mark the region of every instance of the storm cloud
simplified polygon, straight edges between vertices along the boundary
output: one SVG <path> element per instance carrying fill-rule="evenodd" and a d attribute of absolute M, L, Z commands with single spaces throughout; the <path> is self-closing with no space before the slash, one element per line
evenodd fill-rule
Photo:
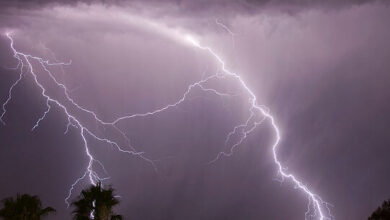
<path fill-rule="evenodd" d="M 12 31 L 16 49 L 53 60 L 72 61 L 72 65 L 53 70 L 58 78 L 72 91 L 72 98 L 108 121 L 130 113 L 147 112 L 178 100 L 191 83 L 220 69 L 211 58 L 179 41 L 172 33 L 176 31 L 196 36 L 202 44 L 212 46 L 227 62 L 228 68 L 242 75 L 256 94 L 259 103 L 267 106 L 275 117 L 281 129 L 282 141 L 278 152 L 285 166 L 325 200 L 333 205 L 331 210 L 336 219 L 365 219 L 390 193 L 389 153 L 390 109 L 390 43 L 390 7 L 383 1 L 185 1 L 1 1 L 0 27 L 2 32 Z M 106 184 L 112 184 L 121 198 L 121 205 L 117 211 L 129 219 L 244 219 L 303 219 L 308 199 L 289 182 L 279 183 L 270 145 L 274 137 L 268 121 L 264 123 L 239 146 L 232 157 L 226 157 L 211 165 L 205 165 L 221 151 L 228 151 L 224 138 L 237 123 L 241 123 L 248 115 L 246 97 L 221 98 L 195 89 L 187 101 L 178 107 L 156 116 L 126 121 L 117 125 L 131 137 L 132 144 L 148 157 L 156 160 L 157 174 L 150 164 L 139 158 L 121 154 L 105 144 L 90 140 L 93 152 L 105 165 L 111 179 Z M 40 195 L 43 201 L 59 210 L 54 219 L 70 219 L 70 211 L 64 203 L 69 187 L 83 172 L 87 162 L 77 130 L 73 129 L 65 136 L 66 118 L 56 106 L 36 131 L 30 129 L 46 106 L 30 77 L 25 77 L 15 90 L 13 100 L 7 107 L 6 126 L 0 126 L 0 198 L 22 192 Z M 9 40 L 4 35 L 0 39 L 0 102 L 6 101 L 9 88 L 17 77 L 17 73 L 10 68 L 16 65 L 9 47 Z M 224 91 L 240 94 L 241 90 L 234 82 L 227 80 L 209 85 Z M 91 128 L 99 132 L 110 132 L 96 126 L 91 119 L 80 114 Z M 86 181 L 77 187 L 75 194 L 88 185 Z M 224 23 L 233 35 L 216 22 Z M 53 87 L 51 93 L 58 94 Z"/>

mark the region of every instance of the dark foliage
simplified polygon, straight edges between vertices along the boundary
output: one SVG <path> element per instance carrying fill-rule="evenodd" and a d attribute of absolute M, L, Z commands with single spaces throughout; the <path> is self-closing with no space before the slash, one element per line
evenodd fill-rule
<path fill-rule="evenodd" d="M 368 219 L 369 220 L 390 220 L 390 200 L 388 200 L 383 202 L 382 206 L 378 207 L 372 214 Z"/>
<path fill-rule="evenodd" d="M 92 186 L 87 189 L 83 190 L 78 198 L 72 204 L 75 208 L 73 212 L 75 220 L 90 220 L 93 215 L 95 220 L 121 220 L 124 218 L 120 215 L 116 215 L 113 211 L 113 207 L 120 203 L 114 196 L 114 191 L 110 186 L 108 189 L 104 189 L 99 182 L 96 186 Z"/>
<path fill-rule="evenodd" d="M 26 194 L 20 195 L 18 194 L 15 199 L 11 197 L 2 200 L 3 207 L 0 211 L 0 218 L 7 220 L 39 220 L 51 213 L 56 211 L 51 207 L 42 208 L 42 203 L 38 196 L 33 196 Z"/>

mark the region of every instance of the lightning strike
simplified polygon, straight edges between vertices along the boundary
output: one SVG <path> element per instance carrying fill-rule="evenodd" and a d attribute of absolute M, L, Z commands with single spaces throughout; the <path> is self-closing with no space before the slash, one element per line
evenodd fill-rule
<path fill-rule="evenodd" d="M 180 99 L 176 102 L 150 112 L 133 114 L 121 117 L 111 122 L 104 121 L 94 112 L 80 105 L 70 96 L 69 91 L 63 83 L 59 82 L 48 68 L 48 66 L 59 66 L 70 65 L 71 61 L 67 63 L 59 62 L 55 63 L 51 63 L 43 58 L 23 53 L 15 49 L 14 45 L 14 41 L 10 33 L 5 34 L 10 41 L 10 46 L 14 57 L 18 62 L 17 66 L 20 70 L 19 78 L 13 83 L 9 90 L 9 94 L 7 100 L 2 104 L 3 111 L 0 120 L 5 125 L 3 118 L 7 111 L 6 107 L 12 98 L 12 92 L 17 84 L 21 81 L 23 75 L 25 74 L 24 69 L 28 69 L 28 73 L 32 75 L 35 84 L 41 91 L 41 96 L 45 99 L 46 105 L 46 109 L 33 126 L 32 131 L 38 128 L 41 121 L 44 120 L 51 109 L 51 103 L 59 107 L 67 117 L 67 122 L 64 134 L 68 133 L 71 126 L 78 129 L 88 160 L 88 164 L 84 173 L 73 182 L 65 199 L 65 203 L 69 206 L 69 200 L 75 187 L 83 180 L 87 178 L 91 184 L 96 185 L 96 183 L 106 180 L 108 177 L 104 178 L 100 177 L 94 169 L 95 162 L 105 170 L 104 165 L 91 154 L 87 139 L 87 136 L 96 140 L 114 147 L 120 152 L 139 157 L 152 165 L 155 171 L 157 171 L 154 161 L 144 156 L 144 152 L 139 152 L 135 150 L 126 134 L 116 126 L 119 121 L 139 117 L 145 117 L 153 115 L 177 106 L 185 101 L 190 92 L 196 87 L 206 92 L 210 92 L 220 96 L 228 96 L 231 94 L 225 94 L 213 89 L 205 88 L 204 85 L 208 81 L 218 77 L 216 73 L 198 82 L 196 82 L 188 86 L 187 90 Z M 50 78 L 54 84 L 62 90 L 66 101 L 71 103 L 73 107 L 92 116 L 99 125 L 110 125 L 124 137 L 129 144 L 128 147 L 132 150 L 127 150 L 117 142 L 108 138 L 99 136 L 87 128 L 75 114 L 70 113 L 69 107 L 59 100 L 52 97 L 48 94 L 44 86 L 39 80 L 33 66 L 32 61 L 37 62 L 44 71 Z"/>
<path fill-rule="evenodd" d="M 134 150 L 126 150 L 115 141 L 105 137 L 101 137 L 90 130 L 79 120 L 75 114 L 70 113 L 69 107 L 59 100 L 50 96 L 44 86 L 39 80 L 34 68 L 33 61 L 38 63 L 49 76 L 57 86 L 63 89 L 67 101 L 68 101 L 79 110 L 86 112 L 92 115 L 98 123 L 104 123 L 94 112 L 86 109 L 77 104 L 69 95 L 67 89 L 64 84 L 60 83 L 49 70 L 47 66 L 57 66 L 68 65 L 71 63 L 51 63 L 39 57 L 37 57 L 23 53 L 15 49 L 13 39 L 10 33 L 5 34 L 10 41 L 10 48 L 13 53 L 14 58 L 19 62 L 17 66 L 20 70 L 20 74 L 18 79 L 14 82 L 10 88 L 8 98 L 2 106 L 3 108 L 3 112 L 0 118 L 5 125 L 3 118 L 6 113 L 6 106 L 12 98 L 12 91 L 22 78 L 23 74 L 25 74 L 24 69 L 29 70 L 25 73 L 31 74 L 34 83 L 41 90 L 41 96 L 45 99 L 47 108 L 46 110 L 33 127 L 32 130 L 36 129 L 41 121 L 46 117 L 51 108 L 50 102 L 60 108 L 67 117 L 68 123 L 67 122 L 66 133 L 69 129 L 70 125 L 78 129 L 86 155 L 88 159 L 88 164 L 82 176 L 76 179 L 69 189 L 69 193 L 65 199 L 65 203 L 69 206 L 69 200 L 76 185 L 80 183 L 84 179 L 88 178 L 90 183 L 94 185 L 98 182 L 105 181 L 108 177 L 103 178 L 95 171 L 94 166 L 96 164 L 100 165 L 106 173 L 106 170 L 103 164 L 91 154 L 87 139 L 87 135 L 92 138 L 101 142 L 106 143 L 112 146 L 115 146 L 118 151 L 129 154 L 133 156 L 137 156 L 152 164 L 155 169 L 155 166 L 153 161 L 145 157 L 141 153 Z"/>
<path fill-rule="evenodd" d="M 235 37 L 236 33 L 233 32 L 228 26 L 223 23 L 218 20 L 220 19 L 215 19 L 215 23 L 227 32 L 231 37 L 232 42 L 233 46 L 234 49 L 235 47 Z"/>
<path fill-rule="evenodd" d="M 215 159 L 208 163 L 214 163 L 222 156 L 231 156 L 235 148 L 242 143 L 249 133 L 250 133 L 265 119 L 269 120 L 274 131 L 275 135 L 275 139 L 272 145 L 273 157 L 274 161 L 277 166 L 279 175 L 284 179 L 288 179 L 294 183 L 295 187 L 299 189 L 308 196 L 309 200 L 308 209 L 305 215 L 305 220 L 314 217 L 320 220 L 332 220 L 335 218 L 330 214 L 329 203 L 323 201 L 318 195 L 314 193 L 304 184 L 296 178 L 294 174 L 285 172 L 286 169 L 278 158 L 277 151 L 281 136 L 280 131 L 273 116 L 270 113 L 269 109 L 265 108 L 257 103 L 257 98 L 251 89 L 247 85 L 241 76 L 228 70 L 224 61 L 211 47 L 203 46 L 193 37 L 187 34 L 185 37 L 192 46 L 205 51 L 215 59 L 220 65 L 223 72 L 228 75 L 237 79 L 237 80 L 250 97 L 249 101 L 251 105 L 250 111 L 251 113 L 245 124 L 239 125 L 234 128 L 228 135 L 226 143 L 232 134 L 236 133 L 239 128 L 244 128 L 242 136 L 239 141 L 232 145 L 229 153 L 220 152 Z M 255 115 L 255 111 L 260 112 L 264 118 L 259 121 L 250 122 Z"/>
<path fill-rule="evenodd" d="M 228 133 L 224 143 L 231 146 L 229 152 L 220 152 L 209 164 L 217 162 L 220 158 L 233 155 L 235 150 L 247 137 L 251 133 L 265 120 L 269 121 L 274 132 L 275 138 L 272 145 L 273 159 L 282 180 L 287 179 L 291 181 L 295 186 L 307 196 L 309 201 L 305 215 L 305 219 L 334 220 L 329 208 L 330 204 L 322 200 L 318 195 L 314 193 L 293 174 L 288 172 L 279 159 L 277 154 L 279 143 L 281 139 L 280 131 L 274 118 L 270 113 L 268 108 L 257 103 L 257 98 L 253 92 L 248 86 L 241 76 L 228 70 L 224 61 L 211 47 L 201 45 L 199 41 L 191 35 L 180 33 L 176 31 L 171 35 L 177 40 L 187 42 L 191 46 L 197 49 L 207 52 L 220 66 L 222 73 L 216 73 L 207 77 L 202 77 L 202 79 L 189 85 L 186 90 L 177 101 L 157 109 L 148 112 L 131 114 L 119 117 L 111 121 L 106 121 L 100 118 L 97 113 L 84 107 L 79 104 L 72 98 L 68 89 L 63 83 L 59 82 L 48 68 L 50 66 L 59 66 L 70 65 L 71 62 L 65 63 L 58 62 L 52 63 L 42 58 L 23 53 L 15 49 L 13 39 L 10 33 L 5 34 L 10 41 L 10 46 L 14 57 L 18 62 L 16 69 L 20 70 L 19 77 L 11 86 L 9 90 L 8 97 L 2 106 L 3 113 L 0 116 L 0 120 L 5 126 L 4 117 L 7 111 L 6 107 L 12 99 L 12 93 L 25 74 L 30 74 L 33 78 L 34 83 L 41 90 L 41 96 L 46 100 L 46 109 L 31 130 L 34 130 L 39 127 L 40 122 L 45 119 L 53 106 L 57 106 L 66 115 L 67 119 L 65 134 L 69 131 L 70 127 L 77 129 L 83 145 L 84 151 L 88 159 L 88 163 L 83 174 L 72 183 L 64 202 L 69 206 L 69 201 L 76 186 L 86 179 L 94 185 L 109 178 L 110 177 L 100 177 L 94 166 L 99 165 L 107 175 L 107 172 L 103 164 L 91 154 L 87 139 L 87 137 L 92 138 L 98 141 L 114 147 L 120 152 L 141 158 L 152 165 L 155 170 L 157 171 L 154 161 L 144 156 L 144 152 L 139 152 L 135 150 L 125 132 L 120 129 L 116 126 L 120 121 L 141 117 L 148 117 L 168 110 L 178 106 L 187 100 L 190 93 L 196 88 L 201 90 L 206 93 L 212 93 L 221 97 L 228 97 L 238 95 L 220 92 L 216 89 L 206 87 L 206 83 L 212 80 L 217 80 L 222 79 L 221 75 L 235 78 L 242 88 L 249 97 L 248 99 L 250 106 L 249 110 L 250 114 L 245 122 L 234 127 L 232 131 Z M 88 114 L 101 126 L 111 126 L 125 138 L 128 143 L 129 150 L 127 150 L 116 141 L 106 137 L 101 136 L 89 130 L 87 125 L 83 124 L 76 114 L 71 112 L 66 104 L 62 101 L 50 96 L 44 86 L 39 80 L 33 66 L 32 62 L 36 62 L 50 78 L 55 85 L 62 90 L 65 97 L 65 101 L 71 104 L 71 107 Z M 225 28 L 230 34 L 234 34 L 224 25 L 216 20 L 217 24 Z M 238 140 L 232 141 L 231 136 L 238 135 Z M 170 32 L 164 30 L 166 34 Z"/>
<path fill-rule="evenodd" d="M 19 77 L 11 86 L 8 93 L 8 96 L 5 102 L 3 103 L 2 108 L 3 111 L 1 115 L 0 116 L 0 121 L 4 126 L 5 124 L 3 118 L 7 111 L 6 107 L 11 100 L 12 98 L 12 93 L 14 89 L 17 85 L 22 79 L 23 75 L 23 72 L 22 67 L 20 71 Z M 18 69 L 19 65 L 19 63 L 17 67 Z"/>

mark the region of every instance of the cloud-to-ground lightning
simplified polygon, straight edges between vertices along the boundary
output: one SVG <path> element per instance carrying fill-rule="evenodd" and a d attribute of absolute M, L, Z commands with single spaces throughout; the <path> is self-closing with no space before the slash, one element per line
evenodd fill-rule
<path fill-rule="evenodd" d="M 9 95 L 6 101 L 3 105 L 3 112 L 0 119 L 5 123 L 3 119 L 6 112 L 6 107 L 12 98 L 12 92 L 15 86 L 20 82 L 25 70 L 32 76 L 35 84 L 41 91 L 41 95 L 45 99 L 47 107 L 43 114 L 32 128 L 35 129 L 39 126 L 39 122 L 43 120 L 51 108 L 50 102 L 54 104 L 62 110 L 66 116 L 68 121 L 67 128 L 71 125 L 79 129 L 79 133 L 84 147 L 85 152 L 88 158 L 88 164 L 84 174 L 71 185 L 68 195 L 65 199 L 65 203 L 69 205 L 69 200 L 75 186 L 82 180 L 88 177 L 91 184 L 95 184 L 99 181 L 103 181 L 109 177 L 102 178 L 95 170 L 94 165 L 96 164 L 100 166 L 105 170 L 103 164 L 92 155 L 88 146 L 87 135 L 97 140 L 114 146 L 121 152 L 133 155 L 138 156 L 154 165 L 153 161 L 142 156 L 142 152 L 137 152 L 134 150 L 126 150 L 115 141 L 105 137 L 101 137 L 87 128 L 76 115 L 71 113 L 68 107 L 58 99 L 50 96 L 44 86 L 39 80 L 34 68 L 33 62 L 37 62 L 50 77 L 57 86 L 63 89 L 67 101 L 71 103 L 78 109 L 88 113 L 92 114 L 95 119 L 101 122 L 95 113 L 84 108 L 77 104 L 69 95 L 65 86 L 57 81 L 53 74 L 49 71 L 48 66 L 65 65 L 67 63 L 51 63 L 39 57 L 26 54 L 15 49 L 13 39 L 10 33 L 5 34 L 10 41 L 10 47 L 13 53 L 14 58 L 17 59 L 20 72 L 19 78 L 13 83 L 9 91 Z"/>
<path fill-rule="evenodd" d="M 104 166 L 91 152 L 88 143 L 88 138 L 92 138 L 98 141 L 114 146 L 118 151 L 142 158 L 156 169 L 154 161 L 144 156 L 142 152 L 138 152 L 130 143 L 130 138 L 116 125 L 121 121 L 141 117 L 151 116 L 178 106 L 187 100 L 189 95 L 193 89 L 197 88 L 205 92 L 209 92 L 222 97 L 236 95 L 233 94 L 221 92 L 214 88 L 210 88 L 206 85 L 208 81 L 223 79 L 223 77 L 230 77 L 235 78 L 249 98 L 249 117 L 241 124 L 236 125 L 226 137 L 225 143 L 230 146 L 229 152 L 220 152 L 209 164 L 216 162 L 220 158 L 233 155 L 235 148 L 244 142 L 247 136 L 255 130 L 265 120 L 269 121 L 274 132 L 275 138 L 272 145 L 273 159 L 277 167 L 278 175 L 283 179 L 288 179 L 301 191 L 309 198 L 308 209 L 305 215 L 305 219 L 333 220 L 335 218 L 330 214 L 329 204 L 321 199 L 318 195 L 313 192 L 292 173 L 288 173 L 278 157 L 278 148 L 281 137 L 280 131 L 274 118 L 271 114 L 268 108 L 257 103 L 257 97 L 240 75 L 228 70 L 223 59 L 210 47 L 204 46 L 191 35 L 176 32 L 172 35 L 178 36 L 189 45 L 197 49 L 204 51 L 215 60 L 220 67 L 223 76 L 222 78 L 220 73 L 215 73 L 189 85 L 184 93 L 174 102 L 157 109 L 142 113 L 138 113 L 122 116 L 110 121 L 106 121 L 100 118 L 97 113 L 84 107 L 76 102 L 71 96 L 68 89 L 63 83 L 59 82 L 49 69 L 50 66 L 61 66 L 71 64 L 59 62 L 52 63 L 42 58 L 21 52 L 15 48 L 13 39 L 10 33 L 5 34 L 10 41 L 10 47 L 14 57 L 18 62 L 17 69 L 20 71 L 19 76 L 9 89 L 8 97 L 2 106 L 2 113 L 0 117 L 0 121 L 4 124 L 4 116 L 7 111 L 7 106 L 11 100 L 13 91 L 25 74 L 30 74 L 33 79 L 33 83 L 41 90 L 41 96 L 45 99 L 46 109 L 38 119 L 32 130 L 37 129 L 40 123 L 44 119 L 54 105 L 60 108 L 67 118 L 67 121 L 65 133 L 67 133 L 71 126 L 78 130 L 85 153 L 88 158 L 88 164 L 83 174 L 72 183 L 65 201 L 69 206 L 69 200 L 75 187 L 83 180 L 87 178 L 91 184 L 95 184 L 100 181 L 104 181 L 107 177 L 102 177 L 96 170 L 95 166 L 99 166 L 106 172 Z M 128 150 L 117 141 L 111 138 L 100 135 L 89 129 L 87 125 L 83 122 L 75 112 L 71 109 L 86 113 L 93 117 L 96 122 L 102 126 L 112 126 L 123 137 L 127 140 L 130 150 Z M 50 95 L 45 86 L 39 79 L 34 64 L 39 65 L 43 73 L 49 77 L 54 85 L 61 90 L 64 96 L 64 100 L 59 99 Z M 238 140 L 231 140 L 233 135 L 239 135 Z M 221 25 L 217 20 L 217 24 Z"/>
<path fill-rule="evenodd" d="M 248 134 L 252 132 L 263 120 L 265 118 L 269 120 L 275 133 L 275 139 L 272 148 L 274 161 L 278 169 L 278 173 L 283 179 L 285 178 L 291 180 L 295 185 L 298 188 L 308 196 L 309 200 L 308 209 L 305 215 L 306 220 L 314 217 L 323 220 L 330 220 L 335 218 L 330 214 L 329 204 L 321 199 L 320 197 L 311 191 L 308 187 L 295 177 L 295 175 L 291 173 L 287 173 L 277 155 L 277 149 L 281 138 L 280 131 L 273 116 L 270 113 L 270 111 L 257 103 L 257 97 L 247 85 L 241 76 L 228 70 L 223 59 L 209 47 L 203 46 L 194 38 L 190 34 L 185 37 L 192 45 L 199 49 L 207 51 L 221 66 L 222 71 L 228 75 L 236 78 L 249 95 L 251 107 L 250 112 L 252 113 L 244 124 L 236 126 L 229 134 L 226 143 L 229 139 L 230 135 L 234 134 L 237 130 L 241 128 L 243 129 L 241 138 L 230 147 L 230 153 L 220 152 L 212 162 L 214 162 L 222 156 L 230 156 L 233 154 L 234 148 L 241 144 Z M 260 112 L 264 118 L 259 120 L 260 121 L 253 120 L 253 117 L 255 117 L 256 111 Z"/>

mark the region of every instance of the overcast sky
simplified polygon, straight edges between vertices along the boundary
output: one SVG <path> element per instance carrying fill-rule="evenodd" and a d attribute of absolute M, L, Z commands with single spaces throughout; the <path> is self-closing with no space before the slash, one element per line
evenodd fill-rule
<path fill-rule="evenodd" d="M 155 110 L 180 99 L 190 85 L 206 76 L 221 72 L 220 67 L 210 55 L 195 48 L 177 37 L 177 33 L 191 35 L 203 45 L 211 47 L 226 61 L 227 68 L 241 75 L 256 96 L 259 104 L 267 106 L 280 128 L 282 138 L 277 152 L 284 166 L 324 200 L 332 204 L 331 211 L 336 219 L 366 219 L 377 206 L 390 197 L 389 149 L 390 141 L 390 61 L 390 7 L 383 1 L 281 1 L 218 0 L 210 1 L 59 1 L 6 1 L 0 4 L 0 102 L 6 102 L 10 86 L 18 79 L 18 72 L 12 69 L 17 63 L 10 48 L 10 40 L 3 34 L 11 32 L 17 50 L 53 61 L 72 61 L 71 66 L 49 68 L 58 80 L 66 85 L 72 98 L 80 105 L 95 112 L 105 121 L 112 121 L 121 116 Z M 127 219 L 150 220 L 204 220 L 304 219 L 308 201 L 307 197 L 287 180 L 280 184 L 271 148 L 275 135 L 268 120 L 258 126 L 235 150 L 233 156 L 221 158 L 213 164 L 207 165 L 220 151 L 229 152 L 230 145 L 225 143 L 226 136 L 235 126 L 244 122 L 249 114 L 248 96 L 236 81 L 227 77 L 212 81 L 206 86 L 236 96 L 220 96 L 194 88 L 181 105 L 153 116 L 121 121 L 118 126 L 130 138 L 132 145 L 146 157 L 155 160 L 156 172 L 150 163 L 139 157 L 118 152 L 114 147 L 87 137 L 91 153 L 105 165 L 107 173 L 97 165 L 96 170 L 102 176 L 111 176 L 104 184 L 111 184 L 120 196 L 121 205 L 115 210 Z M 47 219 L 70 219 L 71 209 L 67 209 L 64 200 L 72 183 L 85 172 L 88 161 L 78 129 L 72 127 L 66 135 L 67 119 L 63 111 L 55 104 L 37 129 L 30 131 L 45 109 L 45 101 L 31 76 L 27 74 L 13 91 L 13 98 L 6 107 L 7 111 L 3 119 L 7 125 L 0 125 L 0 198 L 21 193 L 38 194 L 44 204 L 57 208 L 57 214 Z M 97 124 L 91 116 L 76 110 L 73 105 L 71 110 L 88 128 L 102 136 L 113 138 L 125 147 L 127 141 L 111 128 Z M 39 78 L 51 94 L 66 103 L 61 89 L 55 86 L 46 73 L 35 64 Z M 90 183 L 86 179 L 77 185 L 71 199 Z"/>

